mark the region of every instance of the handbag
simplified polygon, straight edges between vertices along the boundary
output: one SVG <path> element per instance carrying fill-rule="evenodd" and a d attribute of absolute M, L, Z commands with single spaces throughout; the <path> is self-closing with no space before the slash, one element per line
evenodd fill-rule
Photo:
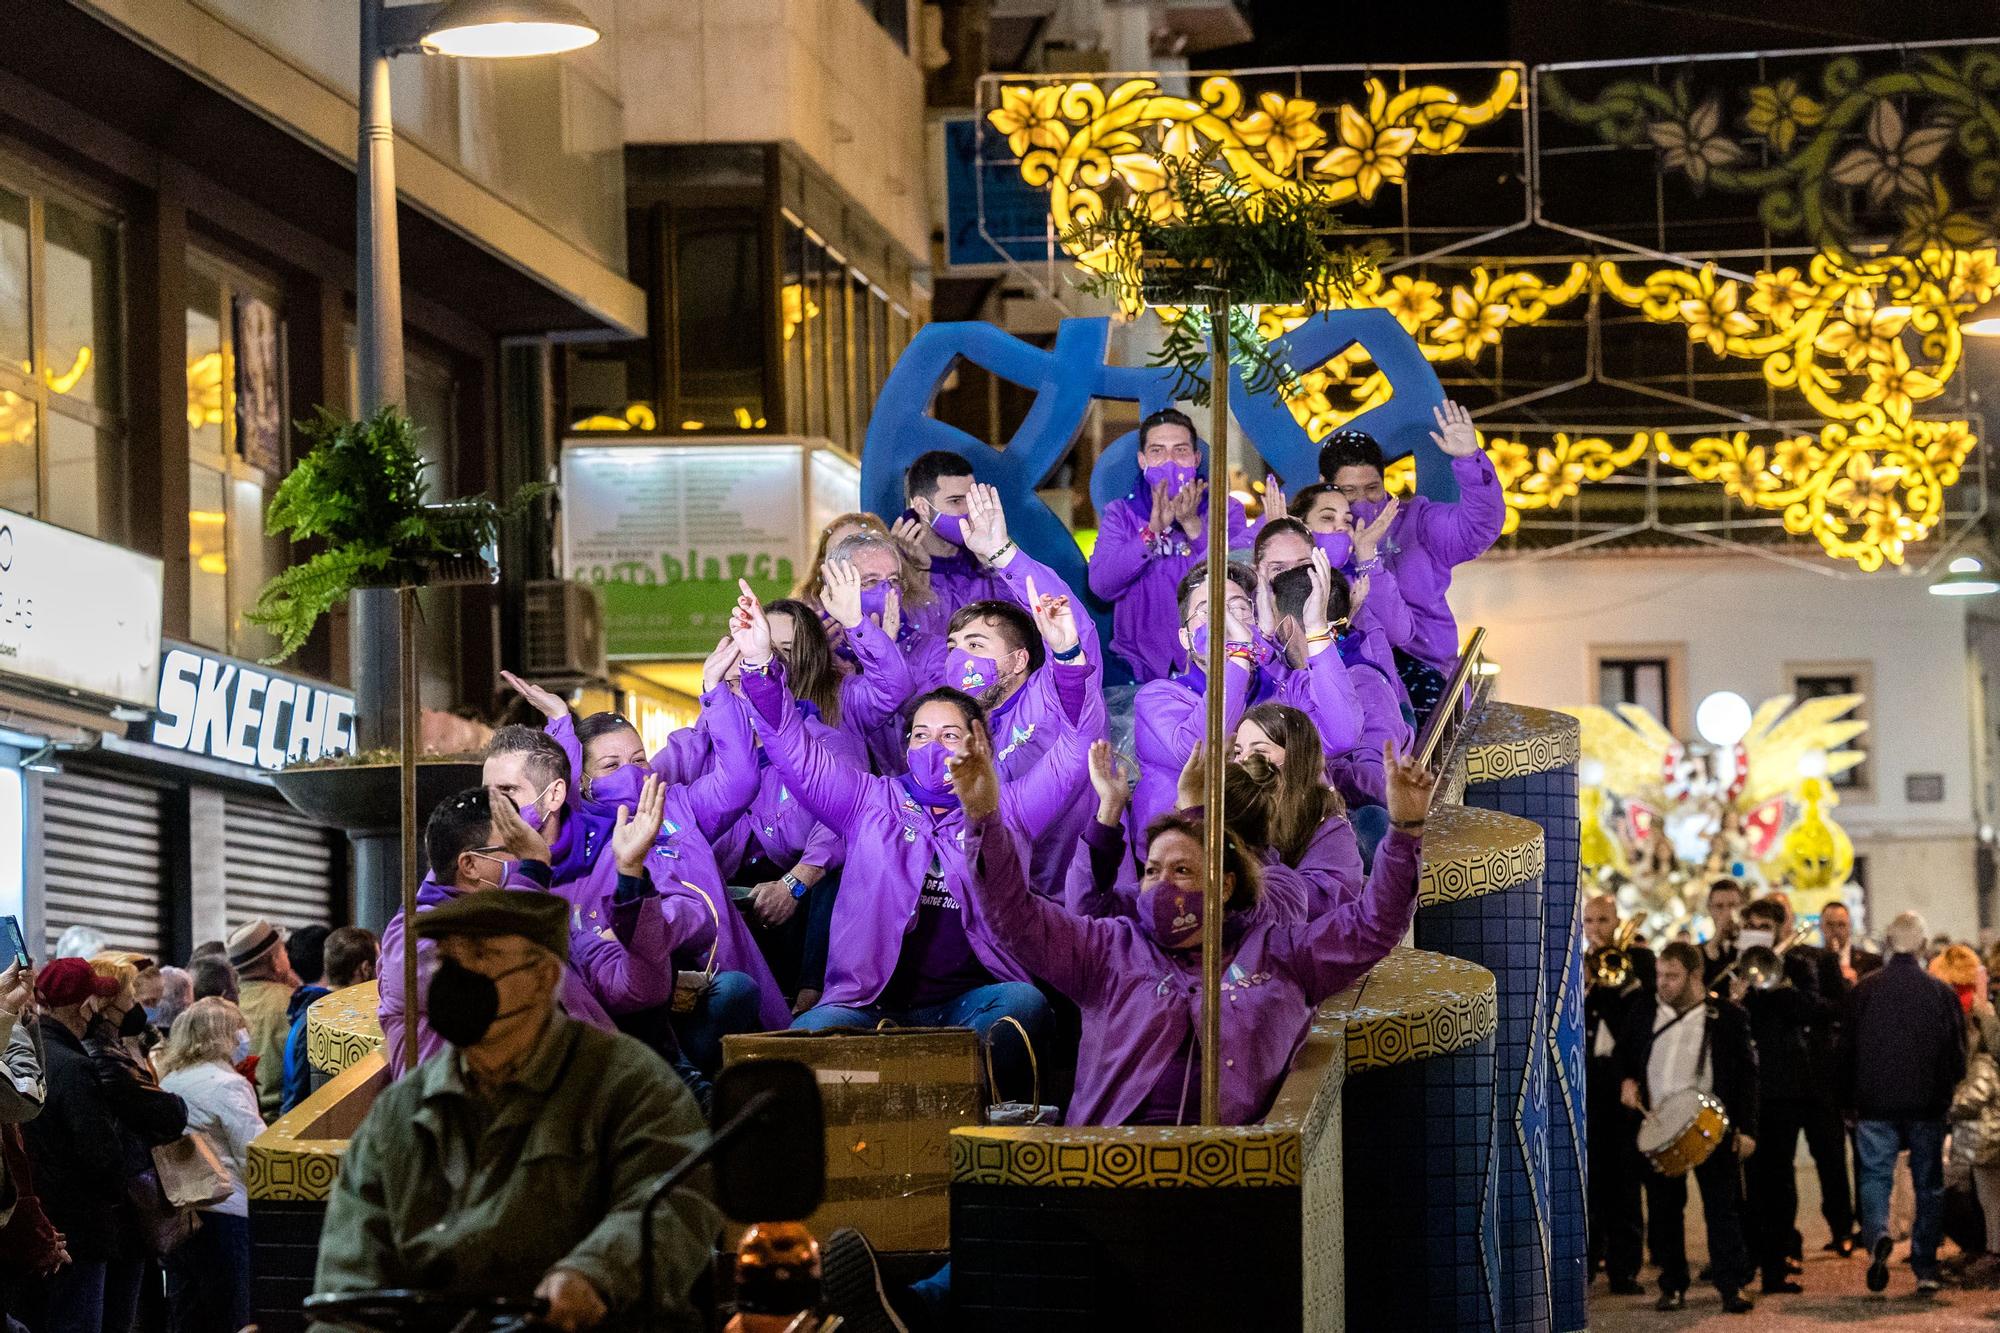
<path fill-rule="evenodd" d="M 1978 1119 L 1983 1111 L 2000 1098 L 2000 1068 L 1992 1055 L 1984 1051 L 1978 1051 L 1968 1058 L 1967 1072 L 1954 1091 L 1947 1119 L 1954 1123 Z"/>
<path fill-rule="evenodd" d="M 1001 1015 L 982 1044 L 986 1068 L 989 1097 L 996 1098 L 987 1107 L 986 1122 L 989 1126 L 1013 1126 L 1056 1125 L 1062 1121 L 1062 1110 L 1060 1106 L 1042 1104 L 1038 1060 L 1031 1040 L 1022 1024 L 1011 1015 Z M 1018 1033 L 1029 1057 L 1032 1081 L 1030 1102 L 998 1101 L 997 1077 L 993 1060 L 993 1034 L 1001 1023 L 1011 1025 Z"/>
<path fill-rule="evenodd" d="M 165 1198 L 176 1207 L 204 1208 L 227 1201 L 234 1189 L 232 1179 L 216 1150 L 205 1134 L 190 1130 L 179 1139 L 151 1150 L 156 1172 Z"/>
<path fill-rule="evenodd" d="M 167 1200 L 157 1168 L 150 1167 L 127 1178 L 125 1184 L 127 1200 L 137 1240 L 146 1253 L 156 1258 L 163 1258 L 172 1253 L 187 1241 L 199 1225 L 198 1213 L 193 1207 L 178 1207 Z"/>
<path fill-rule="evenodd" d="M 685 1015 L 695 1012 L 706 999 L 713 987 L 721 932 L 719 915 L 713 901 L 705 891 L 683 879 L 680 883 L 699 896 L 709 909 L 714 925 L 714 934 L 704 971 L 691 974 L 677 969 L 674 978 L 674 988 L 670 1003 L 670 1012 L 676 1015 Z"/>

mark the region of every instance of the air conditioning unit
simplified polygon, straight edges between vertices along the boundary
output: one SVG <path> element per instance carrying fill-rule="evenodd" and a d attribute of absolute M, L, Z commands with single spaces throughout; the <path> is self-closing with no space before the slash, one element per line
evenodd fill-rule
<path fill-rule="evenodd" d="M 562 580 L 541 580 L 525 584 L 525 660 L 522 673 L 542 686 L 560 691 L 609 680 L 603 614 L 597 591 L 585 583 Z"/>

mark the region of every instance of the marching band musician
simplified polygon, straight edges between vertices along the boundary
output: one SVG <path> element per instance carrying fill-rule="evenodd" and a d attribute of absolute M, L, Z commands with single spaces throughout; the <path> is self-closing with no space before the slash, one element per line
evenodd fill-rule
<path fill-rule="evenodd" d="M 1745 892 L 1735 879 L 1723 878 L 1714 881 L 1709 888 L 1706 911 L 1712 922 L 1712 935 L 1702 946 L 1704 982 L 1712 988 L 1717 977 L 1735 961 L 1738 947 L 1736 939 L 1740 926 L 1736 916 L 1745 902 Z"/>
<path fill-rule="evenodd" d="M 1765 1149 L 1745 1169 L 1747 1229 L 1753 1258 L 1761 1270 L 1763 1294 L 1802 1292 L 1802 1286 L 1792 1278 L 1798 1202 L 1794 1164 L 1799 1138 L 1809 1118 L 1814 1086 L 1811 1047 L 1812 1030 L 1832 1006 L 1819 992 L 1814 959 L 1794 948 L 1782 953 L 1782 980 L 1769 988 L 1750 986 L 1740 999 L 1748 1014 L 1758 1062 L 1758 1135 Z M 1789 905 L 1776 895 L 1766 895 L 1743 908 L 1738 943 L 1745 951 L 1757 945 L 1774 949 L 1791 937 L 1784 933 L 1789 917 Z"/>
<path fill-rule="evenodd" d="M 1729 1314 L 1748 1313 L 1755 1303 L 1741 1290 L 1753 1273 L 1742 1229 L 1740 1167 L 1755 1149 L 1758 1071 L 1747 1018 L 1739 1004 L 1706 994 L 1700 950 L 1678 940 L 1662 949 L 1656 963 L 1656 1006 L 1632 1005 L 1616 1047 L 1622 1068 L 1621 1101 L 1628 1108 L 1642 1112 L 1689 1088 L 1709 1093 L 1722 1103 L 1731 1132 L 1694 1171 L 1702 1198 L 1712 1279 Z M 1684 1215 L 1687 1193 L 1686 1178 L 1650 1171 L 1645 1175 L 1650 1249 L 1661 1271 L 1661 1294 L 1655 1308 L 1664 1312 L 1685 1309 L 1689 1274 L 1685 1248 Z"/>
<path fill-rule="evenodd" d="M 1589 1265 L 1592 1276 L 1601 1269 L 1607 1273 L 1611 1294 L 1632 1295 L 1644 1290 L 1637 1278 L 1643 1256 L 1642 1181 L 1648 1167 L 1635 1148 L 1639 1115 L 1620 1101 L 1621 1073 L 1617 1056 L 1617 1038 L 1630 1009 L 1652 1010 L 1655 961 L 1650 948 L 1634 943 L 1624 947 L 1625 977 L 1614 985 L 1616 968 L 1605 965 L 1620 929 L 1616 897 L 1604 893 L 1588 899 L 1583 910 L 1583 930 L 1587 949 L 1585 1015 Z"/>

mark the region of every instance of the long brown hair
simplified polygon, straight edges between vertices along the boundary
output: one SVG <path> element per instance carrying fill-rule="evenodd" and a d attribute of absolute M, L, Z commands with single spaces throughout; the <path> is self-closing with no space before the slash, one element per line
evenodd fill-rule
<path fill-rule="evenodd" d="M 1326 762 L 1320 734 L 1309 716 L 1294 707 L 1266 702 L 1245 710 L 1238 723 L 1252 722 L 1283 750 L 1283 765 L 1273 765 L 1262 756 L 1252 755 L 1231 768 L 1242 770 L 1245 793 L 1266 807 L 1268 843 L 1285 863 L 1292 866 L 1305 853 L 1320 825 L 1330 818 L 1346 814 L 1343 799 L 1325 781 Z M 1238 789 L 1230 788 L 1229 799 L 1234 802 Z"/>
<path fill-rule="evenodd" d="M 844 527 L 857 526 L 889 541 L 898 554 L 902 586 L 901 604 L 904 610 L 929 604 L 933 599 L 926 567 L 916 563 L 910 553 L 894 540 L 887 526 L 874 513 L 852 512 L 837 516 L 821 530 L 813 555 L 792 596 L 814 608 L 823 606 L 822 569 L 830 553 L 832 533 Z"/>
<path fill-rule="evenodd" d="M 821 620 L 808 604 L 795 598 L 785 598 L 768 603 L 765 614 L 780 613 L 790 616 L 795 626 L 791 649 L 783 654 L 788 686 L 795 697 L 810 703 L 818 710 L 821 721 L 830 727 L 838 727 L 840 719 L 840 688 L 842 677 L 837 667 Z"/>

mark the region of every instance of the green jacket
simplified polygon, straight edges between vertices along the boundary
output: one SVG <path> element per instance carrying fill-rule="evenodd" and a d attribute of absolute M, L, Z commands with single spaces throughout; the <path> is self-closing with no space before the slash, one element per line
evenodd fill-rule
<path fill-rule="evenodd" d="M 252 1052 L 259 1057 L 256 1082 L 260 1110 L 267 1122 L 277 1118 L 282 1104 L 284 1077 L 284 1050 L 290 1030 L 289 1005 L 294 988 L 265 978 L 241 981 L 238 1004 L 250 1033 Z"/>
<path fill-rule="evenodd" d="M 467 1089 L 457 1051 L 443 1051 L 382 1092 L 345 1151 L 324 1221 L 315 1286 L 320 1292 L 409 1287 L 457 1293 L 528 1296 L 551 1268 L 565 1267 L 588 1277 L 606 1298 L 612 1328 L 638 1324 L 640 1213 L 659 1176 L 702 1144 L 706 1127 L 695 1100 L 669 1066 L 638 1041 L 557 1016 L 516 1079 L 490 1098 L 477 1098 Z M 661 1329 L 700 1328 L 688 1293 L 708 1261 L 722 1221 L 700 1177 L 676 1190 L 655 1213 L 654 1239 Z"/>

